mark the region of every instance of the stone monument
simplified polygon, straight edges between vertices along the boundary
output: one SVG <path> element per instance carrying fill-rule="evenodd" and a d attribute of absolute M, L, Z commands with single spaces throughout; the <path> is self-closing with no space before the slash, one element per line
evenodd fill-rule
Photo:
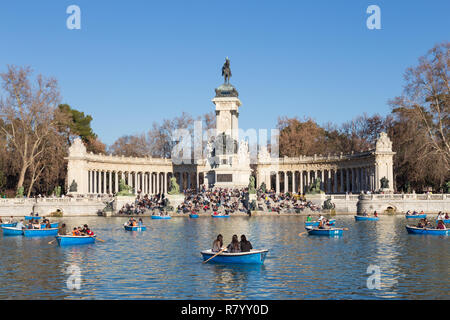
<path fill-rule="evenodd" d="M 229 59 L 227 57 L 222 69 L 222 76 L 224 76 L 224 83 L 214 90 L 216 94 L 212 101 L 216 107 L 216 137 L 213 144 L 208 146 L 207 150 L 210 150 L 211 154 L 207 154 L 208 162 L 211 168 L 205 178 L 210 186 L 225 187 L 247 187 L 251 173 L 248 143 L 245 141 L 239 141 L 239 128 L 238 124 L 239 110 L 241 103 L 238 97 L 238 92 L 234 86 L 230 84 L 231 72 Z"/>

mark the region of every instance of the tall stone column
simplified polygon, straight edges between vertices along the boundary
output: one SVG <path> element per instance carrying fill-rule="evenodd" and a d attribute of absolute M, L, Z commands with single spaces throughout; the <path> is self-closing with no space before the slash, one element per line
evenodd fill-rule
<path fill-rule="evenodd" d="M 320 186 L 322 191 L 325 191 L 325 181 L 324 170 L 322 169 L 320 170 L 321 174 L 321 186 Z"/>
<path fill-rule="evenodd" d="M 108 171 L 109 183 L 108 190 L 109 192 L 107 193 L 111 194 L 113 193 L 112 188 L 112 172 L 110 171 Z"/>
<path fill-rule="evenodd" d="M 119 172 L 115 171 L 115 180 L 114 182 L 115 186 L 114 191 L 116 194 L 119 190 L 118 189 L 118 173 Z"/>
<path fill-rule="evenodd" d="M 346 187 L 345 190 L 346 192 L 350 192 L 350 173 L 348 168 L 346 169 L 345 170 L 345 183 Z"/>
<path fill-rule="evenodd" d="M 280 182 L 279 173 L 277 170 L 276 175 L 276 193 L 279 194 L 280 192 Z"/>
<path fill-rule="evenodd" d="M 338 192 L 338 184 L 337 175 L 337 171 L 338 170 L 334 169 L 334 186 L 333 190 L 334 188 L 333 192 L 336 193 Z"/>
<path fill-rule="evenodd" d="M 300 194 L 304 194 L 303 181 L 303 172 L 301 169 L 299 172 L 299 186 L 300 184 L 299 192 Z"/>

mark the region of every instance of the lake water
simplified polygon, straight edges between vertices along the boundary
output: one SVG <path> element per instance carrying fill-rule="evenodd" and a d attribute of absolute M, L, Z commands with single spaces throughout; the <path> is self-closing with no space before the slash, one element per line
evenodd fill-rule
<path fill-rule="evenodd" d="M 410 235 L 405 231 L 406 219 L 401 216 L 382 216 L 378 222 L 355 222 L 353 216 L 337 216 L 336 226 L 349 228 L 342 237 L 332 238 L 303 235 L 305 218 L 297 216 L 268 216 L 264 217 L 232 217 L 228 219 L 213 219 L 209 217 L 194 219 L 175 217 L 170 220 L 154 220 L 143 218 L 148 231 L 140 232 L 125 232 L 122 225 L 128 218 L 113 218 L 93 217 L 54 219 L 59 222 L 63 221 L 70 227 L 87 223 L 104 242 L 81 246 L 59 247 L 56 243 L 48 244 L 53 238 L 32 238 L 0 236 L 0 299 L 386 299 L 450 299 L 450 260 L 449 237 L 437 236 Z M 264 265 L 243 266 L 235 265 L 203 264 L 200 250 L 209 249 L 218 233 L 224 234 L 224 245 L 229 243 L 233 234 L 245 234 L 255 248 L 270 249 Z M 366 282 L 370 276 L 367 272 L 370 265 L 380 269 L 380 289 L 369 289 Z M 70 270 L 79 270 L 81 277 L 80 289 L 70 289 L 67 283 L 71 277 Z"/>

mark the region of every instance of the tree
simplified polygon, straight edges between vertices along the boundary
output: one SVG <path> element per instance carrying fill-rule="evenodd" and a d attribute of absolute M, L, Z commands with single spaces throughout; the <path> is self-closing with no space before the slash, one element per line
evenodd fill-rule
<path fill-rule="evenodd" d="M 423 147 L 424 152 L 438 156 L 446 170 L 450 171 L 450 90 L 449 79 L 450 57 L 450 41 L 437 45 L 428 51 L 427 55 L 420 57 L 418 66 L 408 68 L 404 76 L 406 84 L 402 95 L 393 99 L 390 103 L 394 112 L 403 109 L 411 112 L 410 115 L 413 119 L 422 124 L 422 129 L 426 134 L 427 141 Z"/>
<path fill-rule="evenodd" d="M 144 134 L 138 135 L 129 135 L 123 136 L 118 139 L 109 147 L 108 151 L 109 153 L 117 156 L 136 157 L 146 157 L 150 155 L 150 150 L 146 138 Z"/>
<path fill-rule="evenodd" d="M 393 147 L 397 154 L 395 158 L 395 170 L 398 182 L 405 189 L 409 185 L 416 189 L 433 186 L 437 189 L 444 187 L 444 183 L 450 179 L 450 169 L 449 128 L 450 121 L 449 116 L 449 84 L 450 42 L 437 45 L 428 51 L 427 55 L 420 58 L 418 66 L 407 69 L 405 75 L 406 82 L 402 95 L 389 101 L 394 119 L 391 128 L 393 140 Z"/>
<path fill-rule="evenodd" d="M 56 79 L 50 78 L 45 78 L 41 75 L 37 76 L 35 85 L 33 85 L 29 79 L 32 73 L 31 68 L 27 67 L 8 66 L 7 72 L 0 74 L 0 76 L 3 81 L 2 87 L 7 95 L 0 100 L 0 112 L 4 117 L 4 122 L 0 129 L 6 136 L 8 141 L 12 144 L 19 158 L 20 163 L 19 176 L 16 188 L 18 191 L 22 188 L 27 170 L 32 166 L 36 164 L 36 159 L 45 151 L 47 138 L 54 129 L 55 122 L 54 111 L 59 101 L 59 92 Z"/>

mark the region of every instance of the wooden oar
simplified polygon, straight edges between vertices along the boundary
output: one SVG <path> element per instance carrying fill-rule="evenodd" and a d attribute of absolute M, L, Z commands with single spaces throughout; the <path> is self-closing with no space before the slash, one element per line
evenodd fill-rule
<path fill-rule="evenodd" d="M 96 240 L 98 240 L 102 242 L 104 242 L 106 241 L 96 237 Z M 91 235 L 91 237 L 92 237 L 92 236 Z"/>
<path fill-rule="evenodd" d="M 307 232 L 301 232 L 303 233 L 299 233 L 298 236 L 301 237 L 305 234 L 309 233 Z"/>
<path fill-rule="evenodd" d="M 223 249 L 213 256 L 207 260 L 202 263 L 206 263 L 221 253 L 225 250 L 227 249 L 225 248 L 223 248 Z"/>
<path fill-rule="evenodd" d="M 48 244 L 52 244 L 53 242 L 57 240 L 56 237 L 55 239 L 49 242 L 48 243 Z"/>

